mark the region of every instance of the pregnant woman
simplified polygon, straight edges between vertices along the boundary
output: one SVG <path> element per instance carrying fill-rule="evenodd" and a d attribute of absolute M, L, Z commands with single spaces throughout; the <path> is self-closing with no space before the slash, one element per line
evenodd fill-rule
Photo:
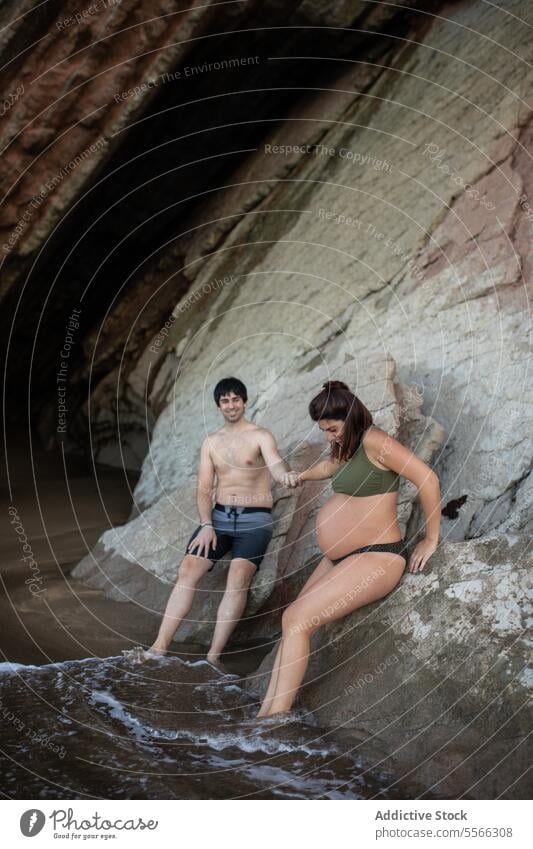
<path fill-rule="evenodd" d="M 436 473 L 408 449 L 374 424 L 371 413 L 342 381 L 328 381 L 309 404 L 310 416 L 325 434 L 331 446 L 330 457 L 317 463 L 300 474 L 290 472 L 289 485 L 298 486 L 306 481 L 332 478 L 333 494 L 318 512 L 316 522 L 317 542 L 324 556 L 296 599 L 284 612 L 282 618 L 282 633 L 268 689 L 258 716 L 264 717 L 290 710 L 308 665 L 311 636 L 322 626 L 387 595 L 398 584 L 407 563 L 407 554 L 397 518 L 397 503 L 400 475 L 412 481 L 417 487 L 425 518 L 425 537 L 415 546 L 409 561 L 409 572 L 421 571 L 437 547 L 440 523 L 440 488 Z"/>

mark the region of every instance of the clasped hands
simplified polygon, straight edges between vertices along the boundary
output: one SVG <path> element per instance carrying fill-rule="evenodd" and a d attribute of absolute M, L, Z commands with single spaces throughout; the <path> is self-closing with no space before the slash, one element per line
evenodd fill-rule
<path fill-rule="evenodd" d="M 296 488 L 303 485 L 303 483 L 300 478 L 299 474 L 292 469 L 283 475 L 281 482 L 283 487 L 289 489 Z"/>

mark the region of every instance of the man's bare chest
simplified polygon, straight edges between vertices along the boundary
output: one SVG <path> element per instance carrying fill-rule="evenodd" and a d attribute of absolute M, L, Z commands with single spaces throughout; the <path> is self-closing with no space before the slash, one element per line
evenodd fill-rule
<path fill-rule="evenodd" d="M 218 474 L 225 473 L 231 471 L 259 469 L 265 466 L 259 445 L 251 440 L 244 440 L 242 438 L 229 438 L 220 439 L 212 446 L 211 451 L 215 468 Z"/>

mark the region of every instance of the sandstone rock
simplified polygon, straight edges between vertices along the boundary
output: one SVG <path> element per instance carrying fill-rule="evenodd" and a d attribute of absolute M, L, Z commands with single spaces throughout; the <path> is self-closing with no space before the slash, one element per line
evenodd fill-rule
<path fill-rule="evenodd" d="M 442 798 L 515 798 L 512 782 L 528 767 L 527 741 L 532 719 L 528 706 L 533 686 L 531 664 L 531 562 L 530 537 L 492 534 L 475 541 L 442 543 L 421 574 L 405 573 L 397 587 L 389 596 L 319 630 L 312 639 L 312 658 L 297 704 L 312 710 L 322 723 L 345 731 L 346 737 L 362 752 L 401 775 L 416 776 L 424 786 Z M 249 688 L 262 697 L 266 689 L 275 652 L 271 652 L 248 681 Z"/>
<path fill-rule="evenodd" d="M 232 4 L 194 2 L 184 11 L 167 2 L 105 5 L 79 25 L 63 25 L 68 12 L 22 0 L 16 20 L 8 3 L 0 36 L 6 67 L 3 133 L 4 161 L 2 221 L 4 322 L 1 337 L 14 345 L 11 362 L 31 355 L 31 380 L 12 375 L 13 396 L 28 383 L 40 403 L 39 428 L 49 441 L 56 425 L 55 343 L 41 344 L 34 326 L 61 329 L 74 300 L 93 282 L 91 244 L 71 259 L 71 235 L 93 223 L 91 209 L 77 204 L 148 144 L 150 133 L 135 135 L 158 95 L 173 118 L 155 126 L 174 142 L 174 114 L 179 114 L 181 152 L 163 185 L 117 216 L 107 237 L 110 246 L 149 221 L 144 248 L 117 282 L 109 270 L 83 312 L 77 360 L 68 374 L 72 406 L 88 394 L 92 451 L 99 461 L 141 470 L 130 522 L 107 532 L 75 572 L 110 595 L 162 610 L 195 519 L 194 484 L 200 439 L 220 422 L 211 394 L 216 379 L 234 372 L 250 386 L 249 414 L 273 430 L 286 457 L 299 469 L 320 456 L 325 444 L 307 417 L 307 403 L 323 381 L 335 375 L 349 383 L 375 414 L 375 421 L 436 468 L 443 497 L 442 547 L 423 576 L 406 576 L 392 597 L 329 628 L 321 638 L 303 697 L 328 723 L 346 723 L 349 737 L 446 796 L 507 795 L 508 763 L 523 768 L 524 700 L 532 683 L 523 669 L 527 533 L 532 532 L 532 397 L 528 382 L 532 257 L 530 253 L 533 121 L 527 99 L 530 76 L 516 57 L 524 57 L 527 0 L 508 0 L 505 10 L 483 2 L 330 3 L 304 0 L 288 8 L 277 0 Z M 329 488 L 320 483 L 293 494 L 276 492 L 276 535 L 251 591 L 249 607 L 234 639 L 274 639 L 283 607 L 294 598 L 317 558 L 313 519 Z M 249 71 L 255 102 L 231 100 L 221 78 L 204 80 L 182 95 L 159 81 L 182 68 L 192 54 L 209 65 L 220 45 L 240 36 L 240 27 L 252 35 L 249 50 L 265 47 L 265 65 Z M 206 579 L 180 637 L 208 642 L 226 572 L 217 568 Z M 423 522 L 412 485 L 402 480 L 398 507 L 401 530 L 414 539 Z M 67 429 L 70 442 L 82 445 L 88 418 L 82 411 Z M 157 229 L 155 212 L 176 201 L 176 188 L 183 189 L 174 215 Z M 152 175 L 149 168 L 117 184 L 121 196 Z M 55 260 L 68 254 L 73 264 L 57 287 Z M 227 135 L 202 134 L 207 125 L 228 122 Z M 357 626 L 365 636 L 354 655 L 350 629 Z M 181 118 L 188 96 L 196 105 L 193 117 Z M 299 57 L 290 77 L 285 75 L 287 54 Z M 198 157 L 203 162 L 200 176 L 189 164 Z M 18 302 L 22 283 L 32 296 Z M 20 323 L 10 325 L 15 303 Z M 73 228 L 71 211 L 82 216 Z"/>
<path fill-rule="evenodd" d="M 248 167 L 256 171 L 263 160 L 271 176 L 273 156 L 289 169 L 254 207 L 254 215 L 243 215 L 219 241 L 217 251 L 195 268 L 194 290 L 205 294 L 197 301 L 181 300 L 184 309 L 169 338 L 169 350 L 180 351 L 179 378 L 168 397 L 169 407 L 160 417 L 135 495 L 140 510 L 160 497 L 161 485 L 173 487 L 186 460 L 179 451 L 169 463 L 166 450 L 176 404 L 189 406 L 185 396 L 225 373 L 234 371 L 254 386 L 278 382 L 286 372 L 305 370 L 313 358 L 326 364 L 345 353 L 362 363 L 389 353 L 397 364 L 397 382 L 421 387 L 423 412 L 444 426 L 448 438 L 436 461 L 444 502 L 460 505 L 443 514 L 443 534 L 448 540 L 479 536 L 509 521 L 516 530 L 524 529 L 523 486 L 532 464 L 532 405 L 527 383 L 530 283 L 523 203 L 519 203 L 520 191 L 530 183 L 529 166 L 501 131 L 526 143 L 532 133 L 529 120 L 516 110 L 508 90 L 518 84 L 517 70 L 504 62 L 499 79 L 463 73 L 471 48 L 469 28 L 482 19 L 484 31 L 510 46 L 515 36 L 497 9 L 467 4 L 448 9 L 449 22 L 435 20 L 422 48 L 413 47 L 404 57 L 401 74 L 390 70 L 371 80 L 364 95 L 345 100 L 348 83 L 344 68 L 332 97 L 339 108 L 336 119 L 330 114 L 312 155 L 258 154 Z M 480 68 L 493 62 L 491 41 L 481 39 L 476 54 Z M 298 125 L 316 122 L 315 108 L 323 94 L 297 114 Z M 450 65 L 432 58 L 450 51 L 458 60 Z M 217 289 L 212 282 L 231 275 L 234 283 Z M 475 112 L 475 144 L 464 145 L 470 139 Z M 287 139 L 295 131 L 288 120 Z M 450 84 L 458 96 L 449 100 Z"/>
<path fill-rule="evenodd" d="M 10 140 L 3 157 L 12 166 L 4 171 L 3 190 L 9 189 L 9 199 L 2 212 L 17 209 L 16 220 L 28 207 L 33 212 L 9 252 L 13 255 L 28 255 L 43 243 L 61 216 L 94 173 L 116 148 L 120 132 L 155 96 L 158 87 L 146 84 L 174 66 L 190 50 L 186 35 L 201 34 L 213 15 L 209 6 L 193 3 L 187 13 L 175 15 L 174 3 L 159 0 L 157 14 L 165 17 L 164 27 L 156 17 L 144 19 L 143 3 L 94 5 L 79 21 L 65 8 L 45 17 L 32 15 L 32 8 L 9 28 L 15 44 L 21 38 L 17 28 L 27 25 L 29 16 L 35 29 L 44 25 L 46 37 L 37 38 L 22 67 L 8 63 L 12 89 L 21 81 L 26 90 L 10 110 L 4 126 L 3 141 Z M 47 193 L 55 201 L 30 208 L 31 196 L 52 178 L 56 183 Z M 34 161 L 34 153 L 56 137 L 61 137 L 61 144 L 49 144 L 44 155 Z M 2 242 L 9 240 L 10 231 L 0 223 Z M 112 62 L 105 42 L 113 33 Z M 88 113 L 100 112 L 97 124 L 88 120 Z M 85 49 L 77 44 L 82 31 L 85 46 L 91 43 L 92 49 Z M 138 61 L 131 61 L 134 41 Z M 13 181 L 13 174 L 21 174 L 21 181 Z M 31 180 L 24 172 L 31 169 Z"/>
<path fill-rule="evenodd" d="M 172 323 L 156 361 L 167 364 L 157 386 L 149 381 L 151 358 L 140 358 L 134 378 L 138 398 L 154 391 L 159 414 L 135 493 L 134 521 L 124 527 L 121 545 L 106 537 L 105 568 L 113 580 L 115 550 L 119 570 L 127 559 L 131 576 L 142 570 L 168 581 L 157 594 L 159 610 L 172 583 L 180 556 L 173 529 L 163 546 L 137 536 L 142 520 L 176 522 L 167 500 L 177 491 L 190 503 L 199 447 L 204 435 L 220 425 L 211 390 L 218 378 L 235 372 L 249 386 L 249 416 L 274 430 L 285 457 L 296 465 L 319 456 L 324 446 L 305 414 L 310 397 L 333 375 L 347 381 L 375 413 L 377 425 L 398 436 L 436 470 L 441 482 L 444 540 L 481 537 L 495 528 L 519 532 L 530 526 L 531 408 L 524 386 L 527 363 L 526 284 L 521 272 L 527 265 L 519 191 L 530 182 L 528 166 L 504 137 L 529 138 L 530 124 L 514 110 L 512 95 L 519 75 L 512 63 L 502 63 L 500 78 L 463 74 L 471 50 L 470 29 L 482 19 L 484 34 L 511 46 L 516 36 L 495 8 L 473 4 L 448 8 L 449 21 L 435 20 L 422 46 L 412 45 L 396 67 L 367 77 L 365 86 L 357 88 L 358 71 L 342 68 L 332 92 L 310 97 L 269 137 L 270 148 L 298 138 L 313 145 L 312 153 L 266 153 L 265 146 L 250 157 L 227 194 L 208 199 L 196 213 L 215 223 L 203 236 L 199 229 L 175 256 L 188 255 L 183 273 L 193 284 L 174 306 Z M 314 513 L 329 491 L 322 484 L 285 499 L 283 508 L 294 517 L 279 537 L 253 587 L 249 610 L 234 639 L 272 638 L 278 629 L 281 610 L 299 590 L 318 556 L 314 535 Z M 423 520 L 410 483 L 402 480 L 398 506 L 402 530 L 414 539 Z M 186 629 L 186 638 L 207 641 L 216 606 L 216 593 L 203 606 L 199 599 Z M 494 42 L 481 38 L 476 55 L 479 68 L 491 66 Z M 170 250 L 155 279 L 175 271 Z M 206 588 L 223 589 L 222 571 L 207 578 Z M 471 137 L 475 102 L 475 145 L 464 146 Z M 457 57 L 451 64 L 442 58 L 448 52 Z M 179 531 L 183 542 L 192 525 Z M 450 84 L 458 96 L 449 98 Z"/>
<path fill-rule="evenodd" d="M 202 395 L 194 394 L 192 384 L 189 405 L 177 412 L 173 427 L 176 444 L 182 443 L 189 456 L 190 468 L 176 465 L 176 487 L 120 528 L 111 529 L 102 536 L 95 550 L 78 565 L 73 574 L 117 600 L 132 600 L 160 611 L 164 609 L 189 537 L 197 523 L 195 496 L 196 459 L 203 434 L 199 428 L 191 428 L 191 422 L 205 420 Z M 330 483 L 318 482 L 289 493 L 275 488 L 274 535 L 265 558 L 253 582 L 245 615 L 235 634 L 235 640 L 243 641 L 274 636 L 279 630 L 280 609 L 299 592 L 319 554 L 314 535 L 314 517 L 317 509 L 330 494 Z M 327 452 L 327 445 L 316 424 L 309 419 L 307 405 L 326 378 L 342 378 L 353 384 L 357 379 L 356 362 L 347 357 L 332 363 L 326 376 L 321 365 L 301 373 L 289 370 L 278 380 L 267 371 L 251 402 L 251 416 L 275 433 L 282 454 L 292 467 L 301 471 Z M 441 426 L 420 414 L 420 401 L 412 387 L 399 387 L 394 383 L 395 365 L 386 354 L 381 360 L 366 364 L 361 389 L 363 400 L 375 414 L 375 423 L 395 435 L 402 429 L 408 445 L 430 463 L 444 436 Z M 222 563 L 203 579 L 187 621 L 179 629 L 177 639 L 209 644 L 227 573 Z M 410 516 L 416 490 L 407 480 L 402 480 L 399 498 L 399 520 L 403 531 Z M 161 467 L 161 477 L 168 476 L 169 450 Z"/>

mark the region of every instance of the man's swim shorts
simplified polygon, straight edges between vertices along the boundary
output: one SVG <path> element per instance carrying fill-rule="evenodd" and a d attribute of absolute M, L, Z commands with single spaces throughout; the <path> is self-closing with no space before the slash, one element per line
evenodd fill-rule
<path fill-rule="evenodd" d="M 205 556 L 214 563 L 208 571 L 212 569 L 217 561 L 223 557 L 231 550 L 233 558 L 243 558 L 250 561 L 259 568 L 273 533 L 271 508 L 261 507 L 248 507 L 224 505 L 215 503 L 212 513 L 212 521 L 217 538 L 216 547 L 211 547 L 206 555 L 198 555 L 196 550 L 192 552 L 188 552 L 189 545 L 201 530 L 201 524 L 196 528 L 188 541 L 185 553 L 197 556 Z"/>

